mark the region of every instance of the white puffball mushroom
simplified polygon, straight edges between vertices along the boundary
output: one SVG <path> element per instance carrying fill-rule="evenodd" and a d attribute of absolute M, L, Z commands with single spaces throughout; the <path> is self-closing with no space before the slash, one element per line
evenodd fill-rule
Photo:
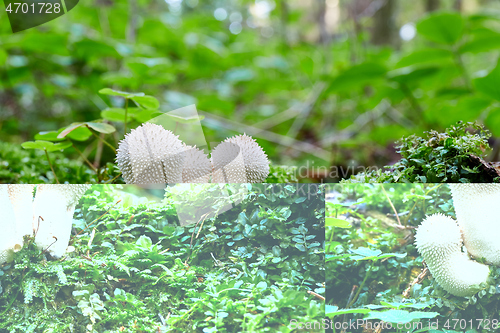
<path fill-rule="evenodd" d="M 182 172 L 182 183 L 207 183 L 209 182 L 212 169 L 211 163 L 209 159 L 207 154 L 204 154 L 202 150 L 198 149 L 196 146 L 192 147 L 190 146 L 184 145 L 184 164 Z"/>
<path fill-rule="evenodd" d="M 16 230 L 18 237 L 22 240 L 24 235 L 32 235 L 33 231 L 33 227 L 32 223 L 33 219 L 33 190 L 36 185 L 26 184 L 17 184 L 13 185 L 8 185 L 8 191 L 9 195 L 14 211 L 16 218 Z"/>
<path fill-rule="evenodd" d="M 123 140 L 120 141 L 116 159 L 117 164 L 122 173 L 124 179 L 127 184 L 177 183 L 182 181 L 182 170 L 184 163 L 184 150 L 182 142 L 172 132 L 165 129 L 159 125 L 149 123 L 145 123 L 128 133 Z"/>
<path fill-rule="evenodd" d="M 85 192 L 89 189 L 91 185 L 79 184 L 80 185 L 73 184 L 51 185 L 38 185 L 33 205 L 34 214 L 33 219 L 33 225 L 36 234 L 35 241 L 38 247 L 44 250 L 48 248 L 48 252 L 53 256 L 58 258 L 63 256 L 68 246 L 72 227 L 73 215 L 76 205 Z"/>
<path fill-rule="evenodd" d="M 266 154 L 263 150 L 251 136 L 241 135 L 228 138 L 213 149 L 211 156 L 213 171 L 212 182 L 217 183 L 257 183 L 264 182 L 269 174 L 269 161 Z"/>
<path fill-rule="evenodd" d="M 0 221 L 0 226 L 1 230 L 0 235 L 0 264 L 1 264 L 12 259 L 12 250 L 16 245 L 19 241 L 16 236 L 16 225 L 15 221 L 16 219 L 13 207 L 8 194 L 8 185 L 0 185 L 0 210 L 1 214 Z"/>
<path fill-rule="evenodd" d="M 471 296 L 479 290 L 477 287 L 480 283 L 485 283 L 489 275 L 489 266 L 471 260 L 467 255 L 461 251 L 462 243 L 462 237 L 460 228 L 456 222 L 451 218 L 441 214 L 434 214 L 426 218 L 418 228 L 415 236 L 417 249 L 424 259 L 432 275 L 437 283 L 446 291 L 456 296 Z"/>
<path fill-rule="evenodd" d="M 483 258 L 490 263 L 500 267 L 500 184 L 450 184 L 454 206 L 458 223 L 463 230 L 464 238 L 464 243 L 469 253 L 476 258 Z"/>

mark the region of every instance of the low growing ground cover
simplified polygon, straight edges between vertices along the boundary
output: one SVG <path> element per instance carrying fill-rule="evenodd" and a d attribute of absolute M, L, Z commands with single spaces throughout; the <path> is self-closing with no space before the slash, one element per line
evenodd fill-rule
<path fill-rule="evenodd" d="M 301 188 L 291 185 L 240 185 L 197 184 L 185 186 L 185 196 L 173 195 L 170 186 L 165 190 L 145 190 L 129 185 L 94 185 L 80 201 L 74 215 L 74 232 L 66 256 L 58 260 L 50 258 L 34 245 L 32 238 L 26 237 L 23 249 L 15 253 L 14 260 L 0 268 L 0 332 L 290 332 L 295 330 L 289 323 L 293 319 L 302 322 L 320 321 L 324 314 L 324 231 L 324 194 L 321 186 L 312 185 Z M 216 188 L 227 192 L 225 204 L 232 202 L 233 208 L 192 224 L 181 226 L 176 207 L 183 201 L 215 195 Z M 162 199 L 154 199 L 153 194 L 160 195 Z M 193 211 L 201 208 L 193 205 Z"/>

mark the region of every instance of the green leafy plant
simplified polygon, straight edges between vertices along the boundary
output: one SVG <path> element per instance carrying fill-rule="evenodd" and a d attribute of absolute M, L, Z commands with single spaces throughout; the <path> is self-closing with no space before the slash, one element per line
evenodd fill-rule
<path fill-rule="evenodd" d="M 459 122 L 456 126 L 452 126 L 443 133 L 432 131 L 427 132 L 425 138 L 414 135 L 401 139 L 397 148 L 402 159 L 391 166 L 387 166 L 382 170 L 378 170 L 356 175 L 346 182 L 417 182 L 428 183 L 451 182 L 500 182 L 500 176 L 491 175 L 484 170 L 484 166 L 477 157 L 482 157 L 490 148 L 487 140 L 492 135 L 484 127 L 475 123 L 465 123 Z M 472 133 L 468 131 L 469 127 L 473 129 Z"/>
<path fill-rule="evenodd" d="M 495 317 L 498 310 L 498 275 L 500 271 L 497 267 L 490 267 L 490 277 L 486 284 L 480 286 L 480 291 L 470 297 L 456 297 L 446 292 L 432 279 L 427 279 L 423 263 L 413 243 L 413 230 L 426 216 L 438 213 L 454 216 L 454 210 L 448 186 L 440 184 L 343 184 L 330 187 L 328 191 L 334 194 L 334 199 L 327 203 L 327 221 L 325 255 L 326 259 L 326 315 L 339 327 L 362 320 L 365 329 L 381 321 L 392 324 L 392 329 L 384 327 L 392 332 L 424 332 L 428 331 L 453 332 L 495 330 L 499 327 Z M 362 332 L 363 326 L 355 324 L 353 332 Z"/>
<path fill-rule="evenodd" d="M 264 332 L 272 331 L 293 332 L 291 321 L 320 321 L 324 315 L 324 301 L 315 296 L 324 294 L 324 198 L 322 186 L 313 185 L 300 189 L 290 185 L 254 184 L 247 187 L 247 192 L 239 194 L 234 185 L 218 184 L 193 184 L 192 197 L 207 195 L 210 187 L 224 188 L 238 196 L 239 205 L 208 218 L 203 225 L 180 225 L 176 208 L 178 196 L 163 196 L 163 192 L 146 191 L 134 186 L 95 185 L 80 201 L 75 211 L 74 234 L 70 242 L 73 249 L 60 260 L 47 260 L 45 250 L 36 248 L 32 238 L 27 237 L 23 248 L 14 254 L 14 260 L 0 268 L 0 332 L 35 332 L 39 330 L 87 332 L 230 332 L 241 331 Z"/>

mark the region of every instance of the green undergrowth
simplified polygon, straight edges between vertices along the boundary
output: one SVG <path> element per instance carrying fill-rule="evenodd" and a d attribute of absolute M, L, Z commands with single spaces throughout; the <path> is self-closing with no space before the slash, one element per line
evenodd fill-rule
<path fill-rule="evenodd" d="M 384 184 L 385 195 L 381 184 L 345 184 L 330 188 L 337 194 L 336 200 L 326 202 L 326 239 L 325 248 L 326 286 L 326 316 L 339 325 L 360 321 L 366 324 L 374 325 L 382 321 L 387 323 L 382 332 L 395 333 L 411 332 L 458 333 L 496 332 L 500 326 L 499 317 L 500 269 L 490 265 L 490 276 L 486 284 L 480 285 L 479 292 L 470 297 L 456 297 L 443 290 L 428 273 L 425 279 L 415 280 L 424 270 L 423 258 L 418 253 L 414 244 L 414 227 L 418 226 L 426 216 L 439 213 L 455 218 L 450 190 L 445 184 Z M 361 325 L 354 325 L 347 332 L 366 332 Z M 401 225 L 408 228 L 398 228 L 398 221 L 393 215 L 394 209 L 398 212 Z"/>
<path fill-rule="evenodd" d="M 401 156 L 400 160 L 394 164 L 381 169 L 355 175 L 345 182 L 402 183 L 410 183 L 473 182 L 500 182 L 500 177 L 493 177 L 485 172 L 481 164 L 473 161 L 470 156 L 483 157 L 491 150 L 488 143 L 491 134 L 482 126 L 476 123 L 466 123 L 460 122 L 455 125 L 451 126 L 441 133 L 431 130 L 422 137 L 415 135 L 404 137 L 398 142 L 397 151 Z"/>
<path fill-rule="evenodd" d="M 44 152 L 41 150 L 27 150 L 18 145 L 5 142 L 0 142 L 0 183 L 25 184 L 57 183 Z M 106 183 L 111 182 L 117 184 L 122 184 L 123 180 L 120 176 L 120 172 L 114 163 L 107 162 L 105 167 L 100 168 L 98 174 L 88 168 L 82 161 L 71 159 L 61 152 L 50 152 L 50 159 L 56 173 L 64 176 L 63 180 L 68 183 Z M 296 167 L 277 165 L 271 164 L 269 176 L 266 180 L 267 183 L 289 183 L 298 182 L 296 171 Z"/>
<path fill-rule="evenodd" d="M 0 142 L 0 183 L 7 183 L 18 184 L 23 183 L 28 184 L 51 183 L 57 183 L 44 152 L 40 150 L 26 150 L 18 145 L 6 142 Z M 96 183 L 97 179 L 96 174 L 86 167 L 80 161 L 71 159 L 59 152 L 51 152 L 51 161 L 57 173 L 66 175 L 64 180 L 70 183 Z M 118 174 L 114 166 L 109 162 L 101 173 L 103 181 L 109 180 Z M 116 181 L 120 182 L 120 178 Z"/>
<path fill-rule="evenodd" d="M 23 249 L 15 253 L 13 262 L 4 265 L 0 271 L 0 332 L 287 332 L 291 332 L 290 321 L 320 321 L 324 314 L 324 302 L 307 292 L 324 295 L 324 197 L 321 187 L 312 186 L 302 189 L 289 184 L 277 190 L 277 185 L 265 184 L 236 186 L 208 184 L 192 184 L 188 197 L 202 199 L 217 186 L 222 186 L 238 205 L 196 225 L 181 226 L 176 208 L 173 204 L 187 199 L 168 195 L 162 200 L 145 199 L 139 188 L 125 185 L 126 193 L 112 185 L 94 185 L 80 201 L 75 212 L 74 229 L 70 246 L 75 247 L 63 259 L 53 260 L 35 247 L 31 238 L 27 237 Z"/>

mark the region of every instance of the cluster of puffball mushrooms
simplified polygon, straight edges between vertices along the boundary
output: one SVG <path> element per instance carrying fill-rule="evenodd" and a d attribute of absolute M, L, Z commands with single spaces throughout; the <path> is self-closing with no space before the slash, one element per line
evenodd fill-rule
<path fill-rule="evenodd" d="M 472 260 L 466 253 L 462 252 L 462 244 L 472 257 L 477 259 L 484 258 L 488 264 L 500 266 L 500 184 L 452 184 L 450 185 L 457 221 L 441 214 L 435 214 L 427 217 L 417 229 L 416 238 L 417 249 L 424 259 L 435 281 L 446 291 L 456 296 L 471 296 L 479 290 L 478 284 L 486 283 L 489 276 L 489 266 Z"/>
<path fill-rule="evenodd" d="M 228 138 L 213 149 L 210 160 L 200 149 L 184 144 L 175 134 L 159 125 L 146 123 L 129 132 L 120 142 L 117 152 L 116 161 L 124 179 L 127 184 L 187 183 L 208 183 L 211 179 L 212 183 L 257 183 L 265 181 L 269 173 L 269 161 L 266 154 L 253 138 L 244 134 Z"/>
<path fill-rule="evenodd" d="M 19 185 L 0 185 L 0 211 L 2 215 L 0 222 L 1 231 L 0 236 L 0 264 L 11 260 L 13 252 L 21 249 L 23 245 L 23 236 L 35 234 L 35 242 L 40 249 L 46 250 L 54 257 L 63 257 L 69 242 L 75 207 L 79 200 L 91 185 L 72 185 L 67 184 L 61 185 L 38 185 L 34 196 L 35 185 L 17 184 Z"/>

